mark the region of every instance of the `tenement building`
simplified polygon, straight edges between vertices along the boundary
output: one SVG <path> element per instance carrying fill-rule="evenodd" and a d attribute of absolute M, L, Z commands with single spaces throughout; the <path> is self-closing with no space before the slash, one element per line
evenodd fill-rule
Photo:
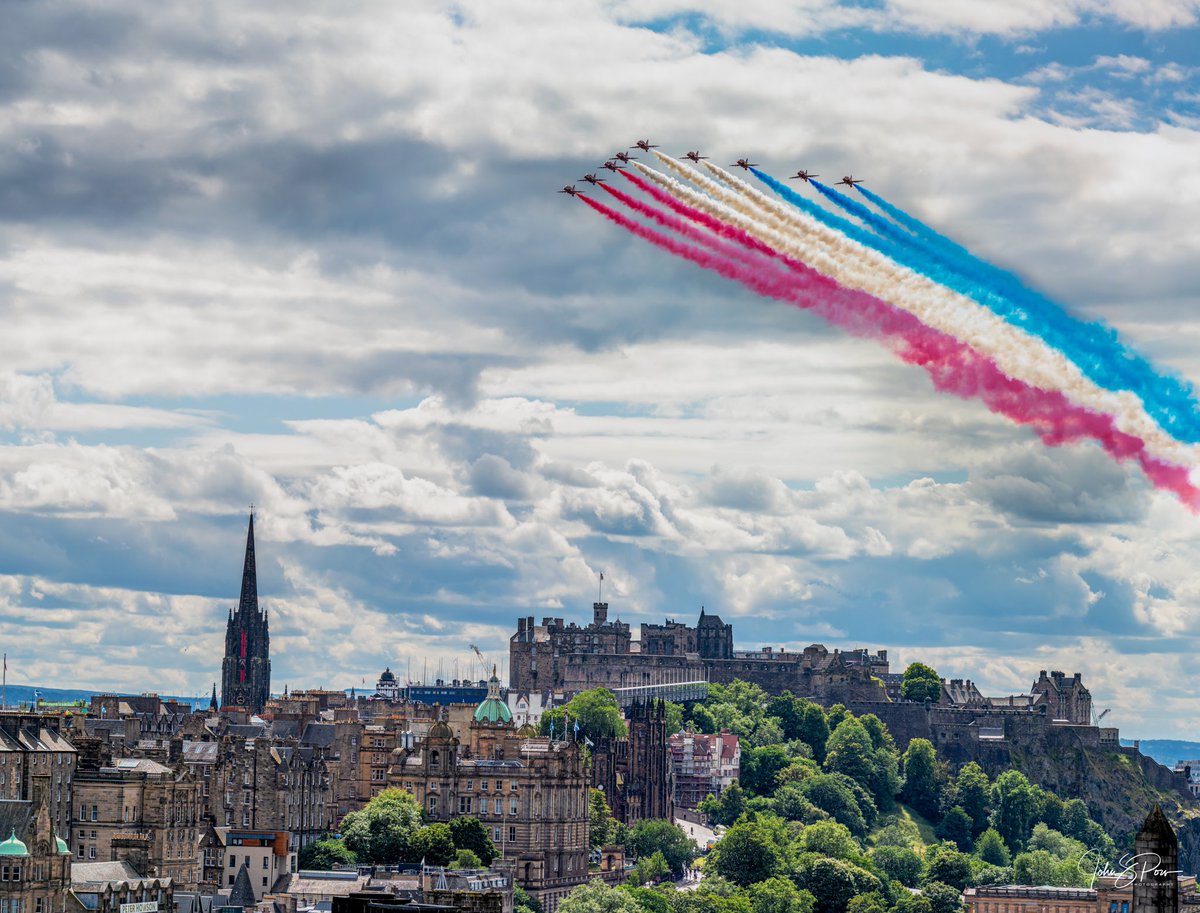
<path fill-rule="evenodd" d="M 177 776 L 173 770 L 153 760 L 136 758 L 113 759 L 84 753 L 74 783 L 74 804 L 77 811 L 70 833 L 77 861 L 128 861 L 143 878 L 171 878 L 175 886 L 183 890 L 194 889 L 198 882 L 197 851 L 200 832 L 200 786 L 187 772 Z"/>
<path fill-rule="evenodd" d="M 639 640 L 632 640 L 628 623 L 608 621 L 608 604 L 594 603 L 592 622 L 584 626 L 545 616 L 539 626 L 532 615 L 519 619 L 516 633 L 510 639 L 510 689 L 520 695 L 538 694 L 565 697 L 596 687 L 616 689 L 699 681 L 726 683 L 738 679 L 755 683 L 774 695 L 784 691 L 826 702 L 851 699 L 876 700 L 885 698 L 881 680 L 889 672 L 887 651 L 870 652 L 861 648 L 845 652 L 815 644 L 799 652 L 766 647 L 758 651 L 734 650 L 732 626 L 702 608 L 696 627 L 667 619 L 663 625 L 641 624 Z"/>
<path fill-rule="evenodd" d="M 45 800 L 51 822 L 57 833 L 67 834 L 71 819 L 71 791 L 76 765 L 77 752 L 61 731 L 61 718 L 32 712 L 0 712 L 0 801 L 26 801 L 36 808 Z"/>
<path fill-rule="evenodd" d="M 740 771 L 740 744 L 737 736 L 723 730 L 715 735 L 684 731 L 670 735 L 668 741 L 675 786 L 675 804 L 685 808 L 696 808 L 709 795 L 719 797 L 722 791 L 738 779 Z"/>
<path fill-rule="evenodd" d="M 395 748 L 388 773 L 389 785 L 412 793 L 431 821 L 446 821 L 465 815 L 477 817 L 487 828 L 503 859 L 514 866 L 517 882 L 538 899 L 548 913 L 554 913 L 560 900 L 588 878 L 588 801 L 589 773 L 582 746 L 574 741 L 539 738 L 531 727 L 516 729 L 495 674 L 489 683 L 489 696 L 477 708 L 465 738 L 460 740 L 445 722 L 435 722 L 424 739 L 412 748 Z"/>
<path fill-rule="evenodd" d="M 254 518 L 251 514 L 248 527 L 240 598 L 236 613 L 231 608 L 227 624 L 225 655 L 222 668 L 222 689 L 221 704 L 223 708 L 238 708 L 254 714 L 262 712 L 270 696 L 269 624 L 267 613 L 259 610 L 257 590 L 254 533 Z"/>

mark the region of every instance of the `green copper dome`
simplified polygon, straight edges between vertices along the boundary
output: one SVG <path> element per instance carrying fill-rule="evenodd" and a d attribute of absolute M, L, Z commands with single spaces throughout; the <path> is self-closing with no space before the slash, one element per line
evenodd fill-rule
<path fill-rule="evenodd" d="M 61 855 L 70 855 L 70 850 L 65 840 L 56 836 L 56 844 L 57 852 Z"/>
<path fill-rule="evenodd" d="M 0 843 L 0 856 L 29 856 L 26 844 L 21 841 L 16 837 L 14 828 L 11 833 L 10 838 Z"/>
<path fill-rule="evenodd" d="M 478 722 L 501 723 L 508 723 L 512 721 L 512 714 L 506 703 L 500 698 L 500 684 L 494 667 L 492 676 L 489 681 L 487 698 L 474 711 L 474 720 Z"/>

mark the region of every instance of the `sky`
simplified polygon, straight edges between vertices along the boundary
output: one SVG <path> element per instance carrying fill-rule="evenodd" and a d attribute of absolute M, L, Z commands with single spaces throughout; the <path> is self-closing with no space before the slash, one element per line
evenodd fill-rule
<path fill-rule="evenodd" d="M 1200 645 L 1200 519 L 1090 443 L 1051 449 L 976 403 L 936 394 L 926 376 L 886 352 L 634 240 L 556 190 L 644 136 L 674 155 L 698 148 L 722 164 L 747 155 L 780 177 L 798 168 L 867 178 L 868 186 L 1031 283 L 1083 319 L 1107 321 L 1160 367 L 1200 383 L 1200 172 L 1200 2 L 1196 0 L 803 0 L 799 2 L 643 0 L 205 4 L 5 3 L 0 62 L 0 635 L 14 683 L 203 694 L 219 676 L 226 613 L 238 595 L 247 512 L 255 505 L 260 599 L 271 615 L 273 687 L 363 687 L 388 666 L 412 677 L 479 673 L 470 644 L 501 663 L 518 615 L 587 621 L 601 571 L 611 616 L 630 622 L 695 619 L 702 606 L 733 623 L 737 646 L 888 648 L 895 670 L 918 659 L 995 695 L 1026 692 L 1040 669 L 1077 670 L 1126 737 L 1200 737 L 1192 658 Z"/>

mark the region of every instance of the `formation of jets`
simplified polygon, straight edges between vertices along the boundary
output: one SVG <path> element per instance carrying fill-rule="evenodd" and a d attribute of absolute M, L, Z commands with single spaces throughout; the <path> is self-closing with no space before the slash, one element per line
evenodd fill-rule
<path fill-rule="evenodd" d="M 604 162 L 601 166 L 615 173 L 637 158 L 623 151 L 615 154 L 612 159 Z M 808 182 L 819 175 L 802 169 L 788 179 Z M 645 139 L 640 139 L 629 149 L 639 149 L 647 152 L 659 147 Z M 680 157 L 697 164 L 708 158 L 697 151 L 689 151 Z M 852 187 L 863 182 L 863 179 L 856 179 L 851 175 L 845 175 L 837 184 Z M 594 185 L 604 183 L 605 179 L 598 177 L 594 172 L 585 175 L 580 179 Z M 758 167 L 757 163 L 750 162 L 747 158 L 740 158 L 733 164 L 746 170 Z M 579 190 L 573 185 L 568 185 L 558 192 L 573 196 L 582 195 L 584 191 Z"/>

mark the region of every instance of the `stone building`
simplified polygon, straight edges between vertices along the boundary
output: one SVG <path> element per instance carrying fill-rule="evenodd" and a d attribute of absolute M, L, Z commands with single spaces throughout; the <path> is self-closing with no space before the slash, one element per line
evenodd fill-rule
<path fill-rule="evenodd" d="M 325 834 L 331 827 L 332 785 L 329 767 L 324 750 L 296 739 L 275 739 L 256 729 L 253 736 L 246 738 L 235 732 L 243 727 L 232 727 L 218 740 L 203 742 L 186 740 L 183 744 L 183 763 L 199 787 L 200 819 L 219 827 L 249 828 L 257 831 L 288 832 L 293 853 Z"/>
<path fill-rule="evenodd" d="M 436 722 L 423 740 L 412 748 L 395 748 L 388 773 L 389 785 L 411 792 L 430 820 L 447 821 L 465 814 L 479 818 L 491 835 L 503 860 L 513 865 L 516 880 L 542 903 L 547 913 L 555 913 L 559 900 L 588 878 L 588 801 L 589 772 L 580 744 L 537 737 L 531 728 L 516 730 L 506 704 L 499 697 L 499 682 L 493 675 L 488 698 L 478 707 L 465 741 L 459 739 L 445 722 Z"/>
<path fill-rule="evenodd" d="M 149 759 L 126 758 L 113 761 L 101 758 L 97 764 L 90 757 L 80 764 L 74 783 L 74 804 L 78 813 L 70 827 L 77 861 L 128 861 L 142 877 L 171 878 L 180 889 L 194 888 L 198 883 L 198 844 L 200 833 L 200 786 L 189 774 L 177 775 L 173 770 Z"/>
<path fill-rule="evenodd" d="M 49 806 L 43 797 L 36 806 L 27 801 L 6 799 L 0 801 L 0 862 L 0 909 L 8 913 L 65 913 L 70 898 L 71 876 L 71 854 L 66 842 L 59 837 L 52 822 Z"/>
<path fill-rule="evenodd" d="M 827 702 L 884 699 L 882 678 L 890 672 L 886 650 L 872 654 L 864 649 L 830 651 L 816 643 L 799 652 L 766 647 L 754 652 L 734 650 L 732 626 L 702 609 L 695 628 L 669 619 L 662 625 L 642 624 L 639 641 L 631 641 L 628 624 L 608 621 L 607 603 L 593 605 L 593 621 L 584 627 L 548 616 L 537 626 L 532 616 L 518 619 L 517 631 L 510 640 L 510 688 L 520 694 L 539 693 L 549 698 L 565 698 L 584 690 L 599 687 L 618 689 L 700 681 L 726 683 L 739 679 L 755 683 L 774 695 L 786 691 Z"/>
<path fill-rule="evenodd" d="M 257 590 L 254 533 L 254 519 L 252 513 L 248 527 L 241 591 L 237 611 L 230 610 L 227 626 L 225 653 L 222 668 L 222 707 L 241 709 L 249 713 L 262 713 L 270 696 L 269 621 L 266 612 L 259 609 Z"/>
<path fill-rule="evenodd" d="M 80 913 L 125 913 L 132 909 L 150 913 L 175 913 L 173 880 L 169 878 L 144 878 L 128 861 L 74 863 L 71 868 L 71 891 Z"/>
<path fill-rule="evenodd" d="M 62 733 L 62 717 L 32 712 L 0 712 L 0 801 L 26 801 L 37 807 L 45 799 L 52 823 L 57 833 L 64 834 L 68 832 L 72 811 L 71 790 L 77 762 L 77 751 Z"/>
<path fill-rule="evenodd" d="M 643 818 L 672 820 L 674 816 L 674 778 L 669 756 L 665 706 L 662 701 L 634 702 L 625 712 L 628 736 L 617 739 L 598 739 L 592 746 L 592 786 L 603 791 L 614 818 L 630 826 Z"/>
<path fill-rule="evenodd" d="M 723 729 L 719 734 L 681 732 L 670 735 L 668 741 L 675 786 L 675 805 L 685 808 L 696 808 L 708 795 L 719 796 L 723 790 L 737 780 L 740 772 L 740 743 L 737 736 Z"/>
<path fill-rule="evenodd" d="M 1058 670 L 1048 673 L 1041 669 L 1038 680 L 1033 684 L 1031 691 L 1035 699 L 1034 704 L 1045 703 L 1053 720 L 1085 725 L 1092 725 L 1092 700 L 1090 692 L 1082 683 L 1081 674 L 1077 672 L 1070 677 Z"/>

